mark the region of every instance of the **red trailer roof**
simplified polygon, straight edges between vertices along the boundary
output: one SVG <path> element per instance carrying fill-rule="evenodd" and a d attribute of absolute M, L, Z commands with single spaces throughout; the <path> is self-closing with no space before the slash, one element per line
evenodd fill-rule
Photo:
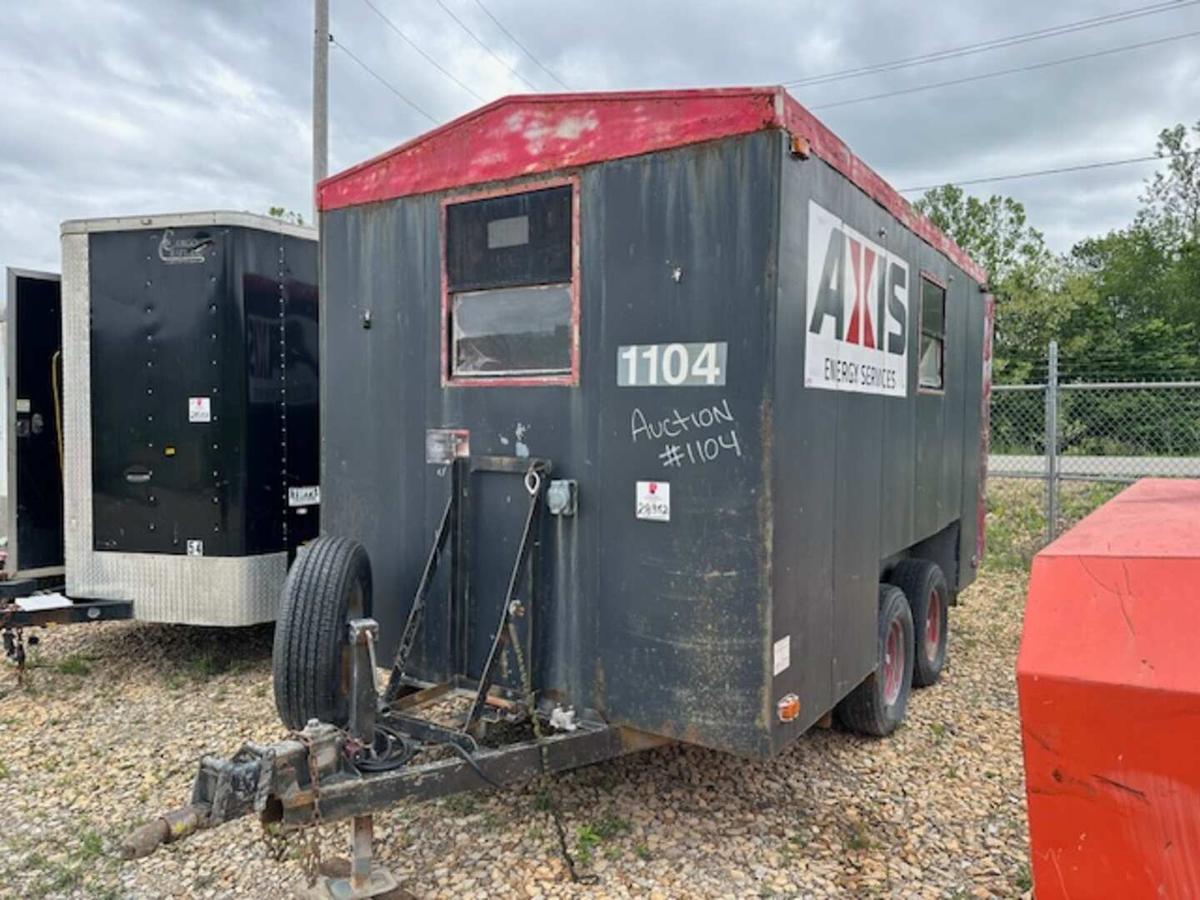
<path fill-rule="evenodd" d="M 948 256 L 981 284 L 986 283 L 986 272 L 858 157 L 836 136 L 781 87 L 742 88 L 507 96 L 495 101 L 363 163 L 323 180 L 317 187 L 318 209 L 330 210 L 394 198 L 560 170 L 769 129 L 784 129 L 807 145 L 810 153 L 826 161 L 931 245 Z"/>

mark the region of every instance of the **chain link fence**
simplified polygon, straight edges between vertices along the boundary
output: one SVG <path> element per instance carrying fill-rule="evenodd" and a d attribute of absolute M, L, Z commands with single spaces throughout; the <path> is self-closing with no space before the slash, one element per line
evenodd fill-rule
<path fill-rule="evenodd" d="M 1052 540 L 1058 528 L 1060 493 L 1065 482 L 1131 482 L 1144 477 L 1200 477 L 1200 381 L 1109 381 L 1058 383 L 1056 346 L 1051 345 L 1046 384 L 993 385 L 992 391 L 989 478 L 1040 479 L 1045 485 L 1046 540 Z"/>

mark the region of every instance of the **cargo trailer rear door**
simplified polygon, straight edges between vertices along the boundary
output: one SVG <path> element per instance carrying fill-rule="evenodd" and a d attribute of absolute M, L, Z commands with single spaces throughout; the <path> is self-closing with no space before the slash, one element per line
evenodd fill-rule
<path fill-rule="evenodd" d="M 191 227 L 147 231 L 97 233 L 90 236 L 91 364 L 93 503 L 94 546 L 96 550 L 203 555 L 237 555 L 240 530 L 229 500 L 241 479 L 238 417 L 244 377 L 240 338 L 242 315 L 228 289 L 228 238 L 225 229 Z"/>

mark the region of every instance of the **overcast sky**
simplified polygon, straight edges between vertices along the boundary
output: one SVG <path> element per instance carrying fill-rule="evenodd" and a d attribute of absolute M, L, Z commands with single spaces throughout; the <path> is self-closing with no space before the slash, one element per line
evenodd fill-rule
<path fill-rule="evenodd" d="M 264 211 L 274 204 L 309 213 L 312 3 L 307 0 L 7 0 L 0 5 L 0 263 L 59 270 L 58 224 L 66 218 L 218 208 Z M 1160 128 L 1200 118 L 1200 37 L 1190 36 L 1142 49 L 884 99 L 819 109 L 823 104 L 1200 32 L 1200 3 L 1179 0 L 1166 12 L 931 64 L 792 90 L 896 188 L 1147 155 Z M 877 0 L 742 2 L 639 0 L 480 0 L 510 32 L 573 90 L 772 84 L 927 53 L 1157 4 L 1144 0 L 977 3 L 943 0 L 906 4 Z M 441 123 L 482 103 L 403 41 L 363 0 L 332 0 L 331 53 L 331 171 L 337 171 L 434 127 L 350 58 L 348 50 Z M 434 0 L 370 0 L 418 46 L 484 101 L 529 89 L 510 69 L 546 92 L 556 84 L 491 21 L 476 0 L 441 0 L 503 63 L 482 47 Z M 1005 192 L 1020 199 L 1056 249 L 1065 250 L 1078 238 L 1126 225 L 1153 164 L 1138 165 L 971 187 L 977 193 Z"/>

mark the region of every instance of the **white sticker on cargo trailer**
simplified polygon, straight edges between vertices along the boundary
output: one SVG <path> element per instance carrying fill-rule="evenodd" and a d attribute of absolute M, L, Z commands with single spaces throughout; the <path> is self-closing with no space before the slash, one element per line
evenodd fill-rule
<path fill-rule="evenodd" d="M 31 403 L 29 398 L 18 398 L 16 402 L 16 412 L 28 414 L 31 410 Z"/>
<path fill-rule="evenodd" d="M 303 507 L 320 504 L 320 487 L 315 485 L 313 486 L 299 486 L 289 487 L 288 492 L 288 503 L 289 507 Z"/>
<path fill-rule="evenodd" d="M 786 635 L 773 643 L 773 675 L 778 676 L 790 667 L 790 635 Z"/>
<path fill-rule="evenodd" d="M 669 522 L 671 509 L 670 498 L 670 486 L 668 482 L 656 481 L 637 481 L 636 486 L 636 501 L 635 512 L 636 518 L 650 521 Z"/>
<path fill-rule="evenodd" d="M 726 384 L 727 342 L 722 342 L 627 345 L 618 347 L 617 385 L 629 387 L 672 386 L 722 386 Z"/>
<path fill-rule="evenodd" d="M 210 397 L 189 397 L 188 404 L 188 418 L 189 422 L 198 423 L 207 423 L 211 421 L 211 402 Z"/>
<path fill-rule="evenodd" d="M 834 214 L 810 200 L 809 207 L 806 310 L 805 387 L 900 397 L 907 396 L 907 348 L 910 342 L 909 263 L 847 226 Z"/>
<path fill-rule="evenodd" d="M 186 552 L 188 556 L 204 556 L 203 540 L 189 539 L 186 544 Z"/>

